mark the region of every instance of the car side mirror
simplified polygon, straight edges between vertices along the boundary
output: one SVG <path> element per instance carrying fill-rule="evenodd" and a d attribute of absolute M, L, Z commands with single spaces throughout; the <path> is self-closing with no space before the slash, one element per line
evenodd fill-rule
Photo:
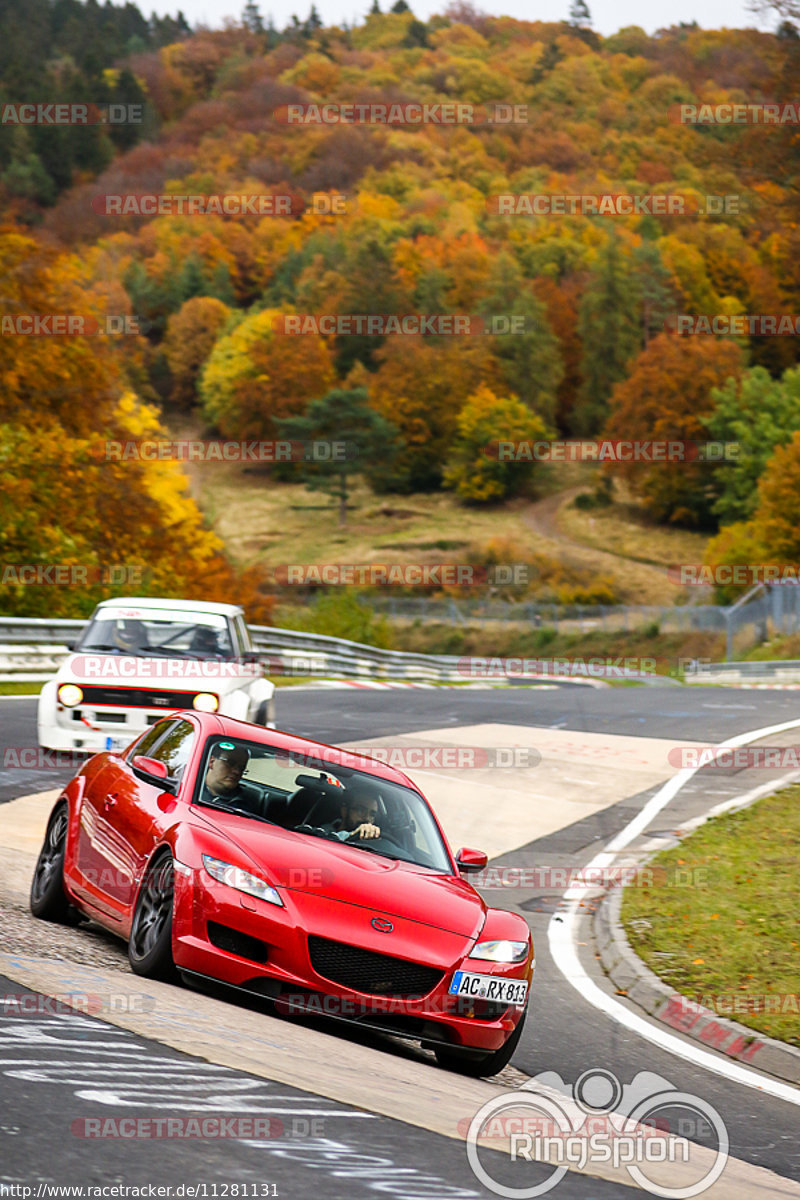
<path fill-rule="evenodd" d="M 488 857 L 486 853 L 479 850 L 468 848 L 461 848 L 456 855 L 456 863 L 460 871 L 464 873 L 469 873 L 478 872 L 486 869 L 488 862 Z"/>
<path fill-rule="evenodd" d="M 133 759 L 131 765 L 138 777 L 149 783 L 162 786 L 163 790 L 172 792 L 176 790 L 175 781 L 170 779 L 168 769 L 163 762 L 146 756 L 136 755 Z"/>

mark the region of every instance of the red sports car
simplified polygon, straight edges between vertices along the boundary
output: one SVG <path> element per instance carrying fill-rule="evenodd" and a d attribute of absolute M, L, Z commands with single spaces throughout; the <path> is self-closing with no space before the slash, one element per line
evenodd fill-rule
<path fill-rule="evenodd" d="M 455 858 L 425 798 L 406 776 L 378 761 L 245 722 L 206 713 L 178 712 L 159 721 L 123 751 L 98 753 L 81 768 L 55 804 L 31 885 L 31 911 L 45 920 L 75 921 L 82 913 L 127 939 L 132 970 L 143 975 L 182 976 L 187 983 L 210 978 L 271 1000 L 280 1012 L 324 1014 L 416 1040 L 433 1049 L 441 1065 L 472 1074 L 493 1075 L 509 1062 L 522 1032 L 534 962 L 531 934 L 522 916 L 488 907 L 462 875 L 486 867 L 486 855 L 464 848 Z"/>

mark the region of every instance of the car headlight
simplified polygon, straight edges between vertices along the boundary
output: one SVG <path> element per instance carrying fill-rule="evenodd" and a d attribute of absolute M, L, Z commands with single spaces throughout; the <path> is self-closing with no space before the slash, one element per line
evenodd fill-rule
<path fill-rule="evenodd" d="M 502 963 L 514 963 L 522 961 L 527 957 L 529 946 L 528 942 L 501 940 L 487 941 L 478 943 L 470 953 L 468 957 Z"/>
<path fill-rule="evenodd" d="M 283 903 L 277 891 L 261 879 L 242 869 L 224 861 L 204 854 L 202 860 L 206 871 L 216 880 L 238 890 L 282 907 Z"/>
<path fill-rule="evenodd" d="M 60 685 L 57 694 L 59 702 L 68 707 L 74 707 L 81 703 L 83 699 L 83 692 L 81 688 L 74 684 L 69 683 Z"/>
<path fill-rule="evenodd" d="M 193 702 L 193 709 L 205 712 L 216 712 L 219 707 L 219 698 L 214 694 L 207 692 L 202 692 L 195 695 Z"/>

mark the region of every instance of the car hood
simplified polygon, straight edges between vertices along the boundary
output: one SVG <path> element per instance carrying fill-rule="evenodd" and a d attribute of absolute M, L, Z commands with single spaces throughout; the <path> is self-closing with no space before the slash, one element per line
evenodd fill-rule
<path fill-rule="evenodd" d="M 264 675 L 261 668 L 254 669 L 252 664 L 191 659 L 168 658 L 159 656 L 141 657 L 88 651 L 71 654 L 62 664 L 56 676 L 57 683 L 69 682 L 115 689 L 144 689 L 154 692 L 162 691 L 195 693 L 205 691 L 225 695 Z"/>
<path fill-rule="evenodd" d="M 291 891 L 302 907 L 302 892 L 319 899 L 342 902 L 391 915 L 467 938 L 477 938 L 485 921 L 487 907 L 476 891 L 459 876 L 441 874 L 355 847 L 296 833 L 238 816 L 204 809 L 202 818 L 227 836 L 247 857 L 268 882 Z"/>

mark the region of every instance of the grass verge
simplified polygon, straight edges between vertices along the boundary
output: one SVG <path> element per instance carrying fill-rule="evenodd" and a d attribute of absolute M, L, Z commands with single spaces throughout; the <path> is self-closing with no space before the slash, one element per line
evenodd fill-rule
<path fill-rule="evenodd" d="M 657 524 L 650 519 L 625 484 L 617 481 L 615 485 L 615 494 L 618 499 L 600 507 L 585 509 L 573 502 L 561 506 L 558 513 L 558 523 L 561 530 L 575 541 L 599 550 L 612 550 L 617 555 L 637 562 L 669 566 L 674 564 L 702 562 L 710 534 Z"/>
<path fill-rule="evenodd" d="M 679 993 L 758 1032 L 800 1047 L 800 931 L 797 920 L 797 882 L 800 865 L 800 784 L 778 792 L 741 811 L 713 818 L 675 847 L 656 856 L 652 861 L 652 885 L 625 888 L 621 918 L 631 946 L 649 967 Z M 722 1008 L 709 1000 L 714 997 L 726 997 Z"/>

